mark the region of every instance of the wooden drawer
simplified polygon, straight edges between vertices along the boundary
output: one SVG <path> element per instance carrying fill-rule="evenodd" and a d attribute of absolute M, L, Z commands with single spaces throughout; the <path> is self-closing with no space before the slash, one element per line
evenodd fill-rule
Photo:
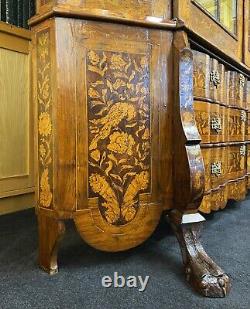
<path fill-rule="evenodd" d="M 224 142 L 227 138 L 226 130 L 227 114 L 227 108 L 218 104 L 214 103 L 212 103 L 210 107 L 210 141 L 211 143 L 215 143 Z"/>
<path fill-rule="evenodd" d="M 226 206 L 228 199 L 227 185 L 223 185 L 217 190 L 212 192 L 211 195 L 210 200 L 211 198 L 211 210 L 216 211 L 217 211 L 220 209 L 224 209 Z"/>
<path fill-rule="evenodd" d="M 246 140 L 250 140 L 250 111 L 247 111 L 247 116 L 246 131 L 246 138 L 245 136 Z"/>
<path fill-rule="evenodd" d="M 250 174 L 250 144 L 247 144 L 247 173 Z"/>
<path fill-rule="evenodd" d="M 227 128 L 228 109 L 224 106 L 216 103 L 210 103 L 202 101 L 194 101 L 195 118 L 198 130 L 200 134 L 203 143 L 216 143 L 223 142 L 227 141 L 228 137 Z"/>
<path fill-rule="evenodd" d="M 204 162 L 205 170 L 205 192 L 207 192 L 213 189 L 218 189 L 220 185 L 222 185 L 226 182 L 227 164 L 227 151 L 225 146 L 216 146 L 212 147 L 203 147 L 202 149 L 202 153 Z"/>
<path fill-rule="evenodd" d="M 236 102 L 235 103 L 237 107 L 246 109 L 246 101 L 247 85 L 247 81 L 244 75 L 240 73 L 237 73 L 236 77 L 235 92 L 235 98 Z"/>
<path fill-rule="evenodd" d="M 246 108 L 250 111 L 250 80 L 248 80 L 247 83 L 247 95 L 246 96 L 247 104 Z"/>
<path fill-rule="evenodd" d="M 210 99 L 214 102 L 218 102 L 223 103 L 225 100 L 224 96 L 225 97 L 224 93 L 225 89 L 224 85 L 225 81 L 225 67 L 216 60 L 211 58 L 210 61 L 210 73 L 209 71 L 210 77 L 209 75 L 210 81 L 209 85 L 210 91 Z"/>
<path fill-rule="evenodd" d="M 211 157 L 211 148 L 202 148 L 201 151 L 202 151 L 202 155 L 205 169 L 205 192 L 207 192 L 211 190 L 211 165 L 210 161 Z"/>
<path fill-rule="evenodd" d="M 233 181 L 228 183 L 227 185 L 227 189 L 228 199 L 236 200 L 237 201 L 245 199 L 247 191 L 247 178 L 244 178 L 237 181 Z"/>
<path fill-rule="evenodd" d="M 197 51 L 193 51 L 194 59 L 194 97 L 198 99 L 208 99 L 214 102 L 226 103 L 227 94 L 225 84 L 226 80 L 225 73 L 225 69 L 224 65 L 220 64 L 216 59 L 210 58 L 207 54 Z"/>
<path fill-rule="evenodd" d="M 228 100 L 229 106 L 234 107 L 242 108 L 245 109 L 247 104 L 246 105 L 247 97 L 247 82 L 246 78 L 243 74 L 233 71 L 229 71 L 227 72 L 228 90 Z"/>
<path fill-rule="evenodd" d="M 209 213 L 212 211 L 216 211 L 220 209 L 224 209 L 226 206 L 228 199 L 227 185 L 223 185 L 218 188 L 218 189 L 211 192 L 211 193 L 204 195 L 201 205 L 199 209 L 201 212 L 205 213 Z"/>
<path fill-rule="evenodd" d="M 228 105 L 234 107 L 236 107 L 237 106 L 236 101 L 236 92 L 237 76 L 237 72 L 233 71 L 229 71 L 227 72 L 228 88 Z"/>
<path fill-rule="evenodd" d="M 197 51 L 193 51 L 193 67 L 194 73 L 193 71 L 194 89 L 194 97 L 199 98 L 204 98 L 209 99 L 210 97 L 210 58 L 207 54 Z"/>
<path fill-rule="evenodd" d="M 210 166 L 211 180 L 211 188 L 214 189 L 218 188 L 218 187 L 226 182 L 227 166 L 227 148 L 224 146 L 219 146 L 211 148 Z"/>
<path fill-rule="evenodd" d="M 211 104 L 207 102 L 201 101 L 194 101 L 195 118 L 197 127 L 202 140 L 202 143 L 209 143 L 210 141 L 210 110 Z"/>
<path fill-rule="evenodd" d="M 229 108 L 228 113 L 228 140 L 233 142 L 238 141 L 244 141 L 245 139 L 245 132 L 247 116 L 246 111 L 244 110 L 237 109 L 233 108 Z"/>
<path fill-rule="evenodd" d="M 246 172 L 246 155 L 247 157 L 246 149 L 246 145 L 244 144 L 240 144 L 236 145 L 230 145 L 228 148 L 228 169 L 227 178 L 228 180 L 232 180 L 245 176 Z"/>

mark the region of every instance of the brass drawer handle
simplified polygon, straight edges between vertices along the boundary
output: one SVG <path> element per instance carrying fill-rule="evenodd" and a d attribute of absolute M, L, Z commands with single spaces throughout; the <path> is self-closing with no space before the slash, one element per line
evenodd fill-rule
<path fill-rule="evenodd" d="M 215 117 L 211 119 L 211 129 L 216 131 L 216 133 L 219 133 L 222 129 L 222 123 L 221 118 L 217 117 Z"/>
<path fill-rule="evenodd" d="M 245 111 L 241 111 L 241 113 L 240 118 L 242 122 L 246 122 L 247 120 L 247 115 Z"/>
<path fill-rule="evenodd" d="M 244 88 L 245 84 L 245 78 L 243 74 L 240 74 L 239 77 L 239 83 L 240 87 Z"/>
<path fill-rule="evenodd" d="M 246 145 L 242 145 L 240 148 L 240 154 L 241 156 L 245 156 L 246 154 Z"/>
<path fill-rule="evenodd" d="M 211 163 L 211 174 L 217 176 L 217 177 L 221 175 L 222 173 L 222 162 L 213 162 L 215 163 Z"/>
<path fill-rule="evenodd" d="M 211 70 L 210 76 L 210 80 L 217 89 L 218 86 L 221 82 L 220 75 L 218 71 L 214 70 L 212 72 Z"/>

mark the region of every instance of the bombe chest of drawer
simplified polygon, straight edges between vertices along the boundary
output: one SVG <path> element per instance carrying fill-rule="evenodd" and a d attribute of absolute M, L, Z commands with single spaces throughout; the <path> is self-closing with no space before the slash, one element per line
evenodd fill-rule
<path fill-rule="evenodd" d="M 205 193 L 200 208 L 201 212 L 208 213 L 214 210 L 223 209 L 227 204 L 228 200 L 239 200 L 244 199 L 248 188 L 247 156 L 248 142 L 248 91 L 249 83 L 246 75 L 238 71 L 224 65 L 204 52 L 194 51 L 194 101 L 195 117 L 197 125 L 201 138 L 201 148 L 205 169 Z"/>
<path fill-rule="evenodd" d="M 43 1 L 37 0 L 37 14 L 29 21 L 35 34 L 33 53 L 34 99 L 36 108 L 37 196 L 37 211 L 39 230 L 39 265 L 50 274 L 57 272 L 57 248 L 65 229 L 63 220 L 72 219 L 83 240 L 96 249 L 113 252 L 132 248 L 144 242 L 153 232 L 162 216 L 167 214 L 180 245 L 187 279 L 202 295 L 212 297 L 224 297 L 230 289 L 230 278 L 212 260 L 205 252 L 200 241 L 201 228 L 204 220 L 199 211 L 207 212 L 225 207 L 228 199 L 242 199 L 245 195 L 248 181 L 247 158 L 250 149 L 247 142 L 249 117 L 247 91 L 249 75 L 247 69 L 241 71 L 239 66 L 234 68 L 210 53 L 194 48 L 185 24 L 178 19 L 172 19 L 172 1 L 158 0 L 139 1 L 135 0 L 117 1 L 85 1 L 65 0 Z"/>

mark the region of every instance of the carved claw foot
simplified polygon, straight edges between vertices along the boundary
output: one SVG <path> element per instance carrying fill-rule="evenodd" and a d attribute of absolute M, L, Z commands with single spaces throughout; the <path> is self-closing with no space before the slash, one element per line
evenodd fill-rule
<path fill-rule="evenodd" d="M 201 231 L 204 219 L 199 213 L 195 214 L 179 216 L 177 213 L 173 212 L 169 215 L 170 219 L 171 225 L 175 233 L 181 248 L 182 255 L 185 271 L 187 281 L 202 295 L 208 297 L 224 297 L 229 293 L 231 285 L 229 277 L 224 272 L 207 254 L 201 244 L 200 239 Z"/>
<path fill-rule="evenodd" d="M 195 256 L 197 257 L 190 259 L 191 261 L 185 265 L 186 278 L 189 283 L 201 294 L 207 297 L 225 297 L 230 290 L 230 280 L 228 276 L 208 257 Z M 211 265 L 210 261 L 213 263 Z"/>

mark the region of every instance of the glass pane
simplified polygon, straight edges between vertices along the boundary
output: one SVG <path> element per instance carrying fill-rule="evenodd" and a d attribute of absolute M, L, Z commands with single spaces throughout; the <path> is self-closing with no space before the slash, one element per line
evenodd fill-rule
<path fill-rule="evenodd" d="M 218 13 L 217 11 L 218 7 L 217 4 L 217 0 L 198 0 L 195 2 L 197 2 L 203 6 L 210 14 L 216 18 L 217 18 Z"/>
<path fill-rule="evenodd" d="M 198 3 L 203 7 L 217 20 L 222 24 L 230 31 L 235 34 L 237 30 L 237 0 L 194 0 Z"/>
<path fill-rule="evenodd" d="M 228 28 L 231 32 L 236 33 L 236 23 L 237 15 L 236 2 L 238 1 L 232 0 L 220 0 L 220 9 L 219 7 L 220 13 L 220 22 Z"/>

